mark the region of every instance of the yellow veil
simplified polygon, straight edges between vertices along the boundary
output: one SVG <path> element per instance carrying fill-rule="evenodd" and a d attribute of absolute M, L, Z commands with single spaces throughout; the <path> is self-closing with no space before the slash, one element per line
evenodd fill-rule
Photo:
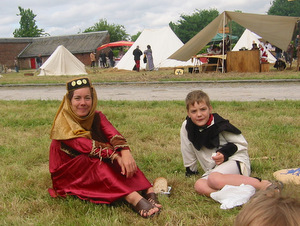
<path fill-rule="evenodd" d="M 97 95 L 95 90 L 90 81 L 88 77 L 80 77 L 82 78 L 77 78 L 70 81 L 66 84 L 67 88 L 67 92 L 64 97 L 56 114 L 52 127 L 50 134 L 51 139 L 61 140 L 65 140 L 80 137 L 92 138 L 91 131 L 92 124 L 94 119 L 95 112 L 97 105 Z M 69 93 L 77 89 L 83 88 L 84 87 L 90 87 L 93 101 L 91 110 L 87 116 L 83 117 L 78 116 L 72 111 L 71 107 L 71 103 L 68 97 Z"/>

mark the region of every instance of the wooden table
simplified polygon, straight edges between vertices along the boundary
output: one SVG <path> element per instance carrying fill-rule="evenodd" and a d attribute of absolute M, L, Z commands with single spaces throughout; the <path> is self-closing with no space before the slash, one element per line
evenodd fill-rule
<path fill-rule="evenodd" d="M 219 55 L 205 54 L 201 54 L 199 55 L 193 56 L 194 65 L 193 72 L 194 72 L 196 68 L 204 72 L 208 70 L 207 69 L 211 67 L 215 67 L 215 70 L 213 71 L 221 71 L 222 73 L 223 60 L 226 60 L 226 55 Z M 217 62 L 215 63 L 209 63 L 209 59 L 217 59 Z"/>

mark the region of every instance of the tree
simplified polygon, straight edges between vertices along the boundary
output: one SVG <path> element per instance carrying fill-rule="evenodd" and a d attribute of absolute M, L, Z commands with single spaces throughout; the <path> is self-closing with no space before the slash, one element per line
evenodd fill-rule
<path fill-rule="evenodd" d="M 185 43 L 191 39 L 193 37 L 200 31 L 205 27 L 219 15 L 219 13 L 216 9 L 204 10 L 200 10 L 196 9 L 196 11 L 191 15 L 185 15 L 183 13 L 180 17 L 181 19 L 176 23 L 170 22 L 169 25 L 174 32 L 183 43 Z"/>
<path fill-rule="evenodd" d="M 49 35 L 43 32 L 45 31 L 42 29 L 38 29 L 38 27 L 36 24 L 36 20 L 34 19 L 36 16 L 31 9 L 23 9 L 22 7 L 18 6 L 18 8 L 20 12 L 17 16 L 21 16 L 20 23 L 19 21 L 20 27 L 21 28 L 15 30 L 13 33 L 14 37 L 38 37 L 46 35 Z"/>
<path fill-rule="evenodd" d="M 273 0 L 271 6 L 268 11 L 268 15 L 272 15 L 287 16 L 299 17 L 300 15 L 300 1 L 298 0 L 294 1 L 282 0 Z"/>
<path fill-rule="evenodd" d="M 123 25 L 109 24 L 108 23 L 106 19 L 100 19 L 99 22 L 96 23 L 92 26 L 86 29 L 85 29 L 84 33 L 90 32 L 101 31 L 108 31 L 108 32 L 110 35 L 110 41 L 113 42 L 123 40 L 127 40 L 129 36 L 126 32 L 125 28 Z"/>
<path fill-rule="evenodd" d="M 228 25 L 231 29 L 232 35 L 237 36 L 240 38 L 245 30 L 245 28 L 234 21 L 232 21 L 228 23 Z"/>
<path fill-rule="evenodd" d="M 136 35 L 132 35 L 131 37 L 131 41 L 135 42 L 138 38 L 140 36 L 141 32 L 139 31 Z"/>

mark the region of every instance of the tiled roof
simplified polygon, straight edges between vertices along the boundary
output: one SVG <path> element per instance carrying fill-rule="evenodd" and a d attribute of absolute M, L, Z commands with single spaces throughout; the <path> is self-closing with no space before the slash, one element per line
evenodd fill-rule
<path fill-rule="evenodd" d="M 101 31 L 97 32 L 82 33 L 74 35 L 56 36 L 42 37 L 32 38 L 31 42 L 19 55 L 20 58 L 31 57 L 35 57 L 40 54 L 43 56 L 50 56 L 55 50 L 59 45 L 62 45 L 69 50 L 72 54 L 81 53 L 89 53 L 94 51 L 100 46 L 108 42 L 109 40 L 108 35 L 109 37 L 108 31 Z M 31 40 L 28 38 L 22 41 Z M 14 37 L 14 42 L 17 41 Z M 0 42 L 5 40 L 0 39 Z M 18 41 L 20 42 L 23 40 L 21 39 Z"/>

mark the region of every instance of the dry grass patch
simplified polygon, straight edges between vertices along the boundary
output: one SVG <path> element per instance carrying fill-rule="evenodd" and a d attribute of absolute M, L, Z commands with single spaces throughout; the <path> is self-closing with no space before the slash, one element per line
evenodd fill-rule
<path fill-rule="evenodd" d="M 110 68 L 106 69 L 100 68 L 93 70 L 87 66 L 88 75 L 94 83 L 99 82 L 99 83 L 108 82 L 150 82 L 173 81 L 207 81 L 230 80 L 241 80 L 257 79 L 261 80 L 272 79 L 300 79 L 300 73 L 296 69 L 295 64 L 291 69 L 289 68 L 283 71 L 279 71 L 274 68 L 272 64 L 270 64 L 270 72 L 258 73 L 238 73 L 234 72 L 226 73 L 215 72 L 203 73 L 188 73 L 188 68 L 185 68 L 185 73 L 182 75 L 174 75 L 174 68 L 162 68 L 156 71 L 139 71 L 141 72 L 121 70 Z M 39 74 L 34 70 L 21 70 L 20 73 L 13 73 L 2 74 L 3 77 L 0 80 L 0 84 L 4 85 L 11 84 L 64 84 L 75 76 L 36 76 Z M 29 72 L 34 73 L 34 76 L 24 76 L 24 74 Z"/>

